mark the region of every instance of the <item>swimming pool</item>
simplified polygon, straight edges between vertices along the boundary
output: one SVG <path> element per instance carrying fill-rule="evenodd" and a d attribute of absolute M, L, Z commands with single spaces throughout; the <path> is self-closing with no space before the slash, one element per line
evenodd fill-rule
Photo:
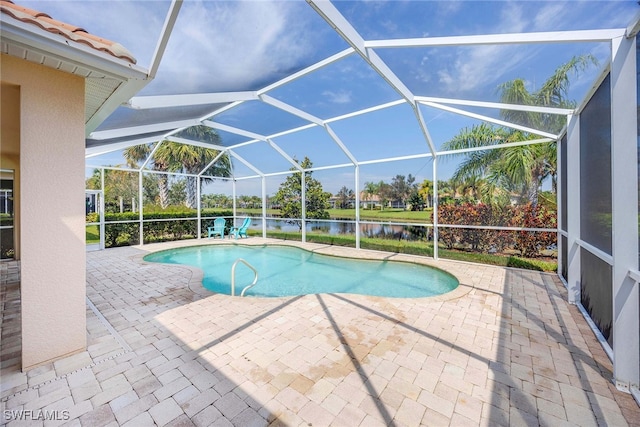
<path fill-rule="evenodd" d="M 283 246 L 272 246 L 209 245 L 172 249 L 150 254 L 144 257 L 144 261 L 188 265 L 200 268 L 204 273 L 203 284 L 206 289 L 216 293 L 231 294 L 231 267 L 238 258 L 243 258 L 256 268 L 259 278 L 257 284 L 244 295 L 270 297 L 325 293 L 349 293 L 390 297 L 426 297 L 444 294 L 456 288 L 459 284 L 458 280 L 452 275 L 436 268 L 411 263 L 388 261 L 376 261 L 328 256 L 293 247 Z M 253 281 L 253 272 L 240 263 L 236 268 L 236 296 L 242 289 Z"/>

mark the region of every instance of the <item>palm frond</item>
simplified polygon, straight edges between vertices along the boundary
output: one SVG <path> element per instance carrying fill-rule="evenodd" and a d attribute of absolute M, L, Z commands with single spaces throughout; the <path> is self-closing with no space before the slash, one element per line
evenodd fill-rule
<path fill-rule="evenodd" d="M 568 107 L 572 106 L 568 99 L 568 91 L 570 83 L 570 73 L 577 74 L 591 65 L 597 65 L 598 61 L 592 54 L 575 56 L 566 63 L 557 68 L 553 75 L 547 79 L 540 89 L 534 94 L 535 102 L 539 105 L 562 107 Z"/>

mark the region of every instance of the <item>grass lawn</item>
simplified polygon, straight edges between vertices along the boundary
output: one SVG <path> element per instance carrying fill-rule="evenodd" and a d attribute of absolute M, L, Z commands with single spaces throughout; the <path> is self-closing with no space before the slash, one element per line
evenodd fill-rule
<path fill-rule="evenodd" d="M 439 247 L 438 253 L 440 258 L 485 264 L 520 268 L 541 271 L 554 272 L 558 269 L 556 260 L 538 259 L 529 259 L 519 257 L 454 250 L 449 250 Z M 433 256 L 433 244 L 429 242 L 381 239 L 361 237 L 361 249 L 367 249 L 426 256 Z M 355 235 L 333 235 L 307 232 L 306 236 L 308 242 L 355 247 Z M 286 240 L 301 241 L 301 234 L 297 232 L 267 231 L 267 237 Z M 259 231 L 249 230 L 249 235 L 261 235 Z"/>
<path fill-rule="evenodd" d="M 390 209 L 378 210 L 360 209 L 360 220 L 381 221 L 391 221 L 425 223 L 431 222 L 432 209 L 421 211 L 413 211 L 398 209 Z M 355 209 L 328 209 L 331 218 L 355 219 Z"/>
<path fill-rule="evenodd" d="M 100 241 L 99 230 L 99 226 L 97 225 L 88 225 L 90 226 L 86 226 L 86 244 L 90 244 L 99 243 Z"/>

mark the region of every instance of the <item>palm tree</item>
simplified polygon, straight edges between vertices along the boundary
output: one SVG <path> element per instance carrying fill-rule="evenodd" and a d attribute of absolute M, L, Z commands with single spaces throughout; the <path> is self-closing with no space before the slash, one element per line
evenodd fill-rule
<path fill-rule="evenodd" d="M 199 174 L 219 154 L 217 150 L 169 141 L 163 141 L 154 154 L 151 164 L 153 170 L 164 172 L 178 172 L 190 174 Z M 176 135 L 189 139 L 218 144 L 220 140 L 219 136 L 215 130 L 203 125 L 189 127 Z M 214 176 L 223 177 L 230 177 L 231 165 L 229 157 L 225 155 L 203 173 L 207 176 L 200 181 L 200 185 L 205 181 L 212 181 Z M 139 162 L 147 159 L 153 149 L 148 145 L 141 145 L 128 148 L 123 152 L 129 166 L 137 167 Z M 198 177 L 187 177 L 186 194 L 187 194 L 185 204 L 192 209 L 197 206 L 197 191 Z M 159 189 L 160 204 L 163 209 L 169 205 L 169 189 L 168 178 L 167 174 L 161 174 L 158 181 Z"/>
<path fill-rule="evenodd" d="M 451 184 L 451 180 L 447 181 L 438 180 L 437 184 L 438 192 L 437 199 L 438 197 L 438 203 L 440 204 L 449 200 L 453 200 L 455 196 L 455 190 Z"/>
<path fill-rule="evenodd" d="M 483 202 L 504 203 L 509 200 L 508 193 L 515 195 L 521 202 L 528 201 L 536 205 L 540 187 L 545 179 L 551 178 L 554 191 L 557 177 L 556 142 L 481 151 L 468 153 L 452 177 L 453 182 L 463 182 L 478 178 L 486 180 L 486 185 L 483 189 Z M 541 105 L 565 108 L 572 108 L 576 104 L 567 99 L 570 73 L 578 74 L 590 65 L 598 63 L 592 55 L 583 55 L 572 59 L 558 68 L 539 90 L 531 93 L 526 89 L 524 79 L 515 79 L 499 86 L 501 102 L 506 103 L 526 105 Z M 447 150 L 496 145 L 535 139 L 536 135 L 507 128 L 481 124 L 463 130 L 442 147 Z M 504 120 L 534 128 L 558 133 L 564 125 L 564 117 L 547 114 L 508 110 L 502 110 L 500 114 Z"/>
<path fill-rule="evenodd" d="M 432 205 L 433 189 L 433 183 L 431 180 L 425 179 L 419 186 L 418 192 L 421 197 L 426 201 L 426 205 L 428 209 Z"/>
<path fill-rule="evenodd" d="M 573 58 L 556 69 L 553 75 L 549 77 L 537 91 L 531 93 L 527 90 L 523 79 L 517 79 L 504 83 L 499 86 L 501 97 L 501 102 L 505 103 L 525 105 L 534 105 L 563 108 L 574 108 L 576 102 L 568 99 L 568 92 L 570 84 L 570 73 L 577 75 L 592 65 L 598 65 L 595 57 L 591 55 L 581 55 Z M 551 132 L 558 133 L 563 127 L 566 119 L 562 116 L 511 110 L 501 110 L 501 117 L 507 121 Z"/>
<path fill-rule="evenodd" d="M 139 162 L 147 160 L 152 151 L 152 145 L 148 145 L 138 145 L 129 147 L 124 150 L 123 155 L 128 165 L 129 166 L 135 168 L 139 167 Z M 168 175 L 163 173 L 158 175 L 157 184 L 158 182 L 159 198 L 160 205 L 164 210 L 169 204 L 169 190 Z M 169 164 L 166 160 L 154 155 L 151 164 L 152 169 L 156 171 L 165 172 L 169 171 Z"/>
<path fill-rule="evenodd" d="M 364 192 L 366 202 L 370 201 L 373 195 L 377 194 L 378 190 L 378 184 L 371 182 L 365 182 L 364 187 Z M 372 207 L 370 204 L 370 209 L 372 209 Z"/>
<path fill-rule="evenodd" d="M 458 181 L 454 182 L 456 194 L 460 195 L 464 199 L 473 202 L 475 202 L 481 199 L 481 190 L 485 180 L 476 176 L 475 176 L 463 181 Z"/>
<path fill-rule="evenodd" d="M 169 146 L 172 155 L 176 162 L 181 165 L 181 171 L 190 174 L 198 174 L 218 156 L 219 151 L 212 149 L 202 147 L 171 142 Z M 217 132 L 208 126 L 200 125 L 190 127 L 175 135 L 188 139 L 220 145 L 221 140 Z M 215 177 L 229 177 L 231 174 L 231 163 L 228 156 L 224 155 L 213 165 L 205 171 L 200 183 L 213 181 Z M 197 186 L 199 179 L 196 177 L 191 176 L 187 178 L 187 197 L 186 206 L 193 208 L 197 207 Z"/>
<path fill-rule="evenodd" d="M 454 173 L 452 179 L 454 186 L 479 180 L 484 180 L 483 193 L 480 198 L 483 202 L 493 204 L 503 204 L 509 201 L 505 198 L 504 189 L 518 197 L 520 203 L 529 201 L 535 204 L 537 200 L 538 191 L 545 179 L 555 173 L 555 163 L 551 163 L 555 158 L 555 142 L 472 152 L 467 154 Z M 536 136 L 518 131 L 513 131 L 503 128 L 483 124 L 467 128 L 445 144 L 446 149 L 455 149 L 488 146 L 534 139 Z"/>
<path fill-rule="evenodd" d="M 169 162 L 169 170 L 173 172 L 179 172 L 196 175 L 200 173 L 218 154 L 218 151 L 202 147 L 172 142 L 165 142 L 156 152 L 154 157 Z M 230 163 L 227 156 L 224 156 L 218 161 L 222 164 L 209 168 L 205 173 L 208 178 L 203 178 L 199 185 L 202 185 L 202 181 L 212 181 L 214 176 L 230 176 Z M 186 189 L 186 206 L 194 209 L 197 205 L 197 193 L 198 177 L 188 175 Z"/>

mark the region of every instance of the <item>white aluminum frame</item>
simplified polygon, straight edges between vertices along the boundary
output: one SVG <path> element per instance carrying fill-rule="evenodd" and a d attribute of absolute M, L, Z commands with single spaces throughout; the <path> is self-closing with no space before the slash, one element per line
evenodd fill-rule
<path fill-rule="evenodd" d="M 632 388 L 638 389 L 640 382 L 640 295 L 638 282 L 628 273 L 638 270 L 638 197 L 637 98 L 628 94 L 636 94 L 637 73 L 636 66 L 636 38 L 617 37 L 612 40 L 611 87 L 612 204 L 613 306 L 613 353 L 614 377 L 617 388 L 627 392 Z M 637 179 L 628 179 L 631 175 Z"/>
<path fill-rule="evenodd" d="M 233 176 L 234 222 L 236 218 L 236 180 L 260 178 L 262 190 L 262 235 L 266 237 L 266 177 L 297 173 L 302 174 L 302 240 L 306 241 L 306 226 L 305 181 L 307 172 L 344 167 L 354 167 L 356 195 L 356 247 L 360 249 L 360 168 L 364 165 L 432 157 L 433 161 L 433 192 L 438 193 L 438 161 L 441 156 L 540 143 L 558 140 L 562 136 L 467 111 L 453 106 L 490 108 L 504 110 L 525 111 L 565 116 L 567 120 L 567 189 L 567 229 L 532 229 L 532 231 L 551 231 L 567 237 L 568 247 L 566 262 L 568 267 L 567 282 L 569 302 L 580 306 L 580 251 L 587 250 L 613 266 L 613 281 L 614 345 L 612 350 L 605 341 L 602 345 L 613 358 L 616 386 L 622 390 L 638 392 L 640 381 L 640 351 L 638 245 L 638 190 L 637 185 L 638 167 L 636 99 L 627 95 L 636 93 L 635 35 L 640 28 L 640 13 L 628 28 L 596 30 L 483 35 L 383 40 L 365 40 L 344 16 L 328 0 L 307 0 L 308 4 L 342 37 L 349 47 L 261 89 L 253 91 L 143 97 L 132 97 L 127 106 L 138 109 L 216 104 L 223 104 L 203 117 L 92 133 L 93 139 L 129 138 L 125 141 L 86 149 L 87 158 L 139 144 L 167 140 L 220 150 L 220 154 L 196 176 L 200 178 L 225 154 L 246 165 L 256 176 Z M 608 64 L 579 108 L 571 109 L 518 105 L 462 99 L 416 96 L 378 55 L 377 49 L 414 48 L 418 47 L 564 43 L 580 43 L 584 42 L 605 42 L 610 44 L 612 62 Z M 612 75 L 612 189 L 614 234 L 612 255 L 606 254 L 580 238 L 580 112 L 608 71 Z M 327 119 L 323 119 L 273 97 L 271 91 L 348 57 L 355 53 L 399 95 L 400 99 Z M 343 141 L 330 125 L 335 122 L 403 104 L 410 106 L 425 140 L 424 151 L 409 155 L 366 160 L 360 160 L 350 152 L 348 141 Z M 438 151 L 420 109 L 422 105 L 539 135 L 542 139 L 461 150 Z M 347 158 L 349 163 L 304 169 L 277 144 L 278 137 L 304 131 L 315 127 L 321 127 Z M 305 120 L 307 124 L 268 135 L 264 135 L 214 121 L 217 116 L 246 102 L 262 102 Z M 291 165 L 293 170 L 267 173 L 237 154 L 236 149 L 264 141 Z M 242 136 L 248 140 L 229 146 L 218 146 L 171 136 L 192 125 L 204 125 Z M 434 258 L 438 259 L 438 227 L 458 227 L 439 223 L 437 214 L 438 197 L 433 198 L 433 224 L 419 224 L 433 228 Z M 140 191 L 140 242 L 143 243 L 142 191 Z M 142 172 L 162 173 L 146 169 L 147 159 L 137 171 L 142 189 Z M 147 138 L 139 135 L 151 132 L 164 132 L 161 138 Z M 164 35 L 157 48 L 159 58 L 167 40 Z M 176 20 L 173 14 L 164 25 L 171 27 Z M 198 228 L 200 237 L 200 201 L 198 197 Z M 513 227 L 496 227 L 500 229 L 520 229 Z M 170 29 L 162 32 L 168 37 Z"/>

